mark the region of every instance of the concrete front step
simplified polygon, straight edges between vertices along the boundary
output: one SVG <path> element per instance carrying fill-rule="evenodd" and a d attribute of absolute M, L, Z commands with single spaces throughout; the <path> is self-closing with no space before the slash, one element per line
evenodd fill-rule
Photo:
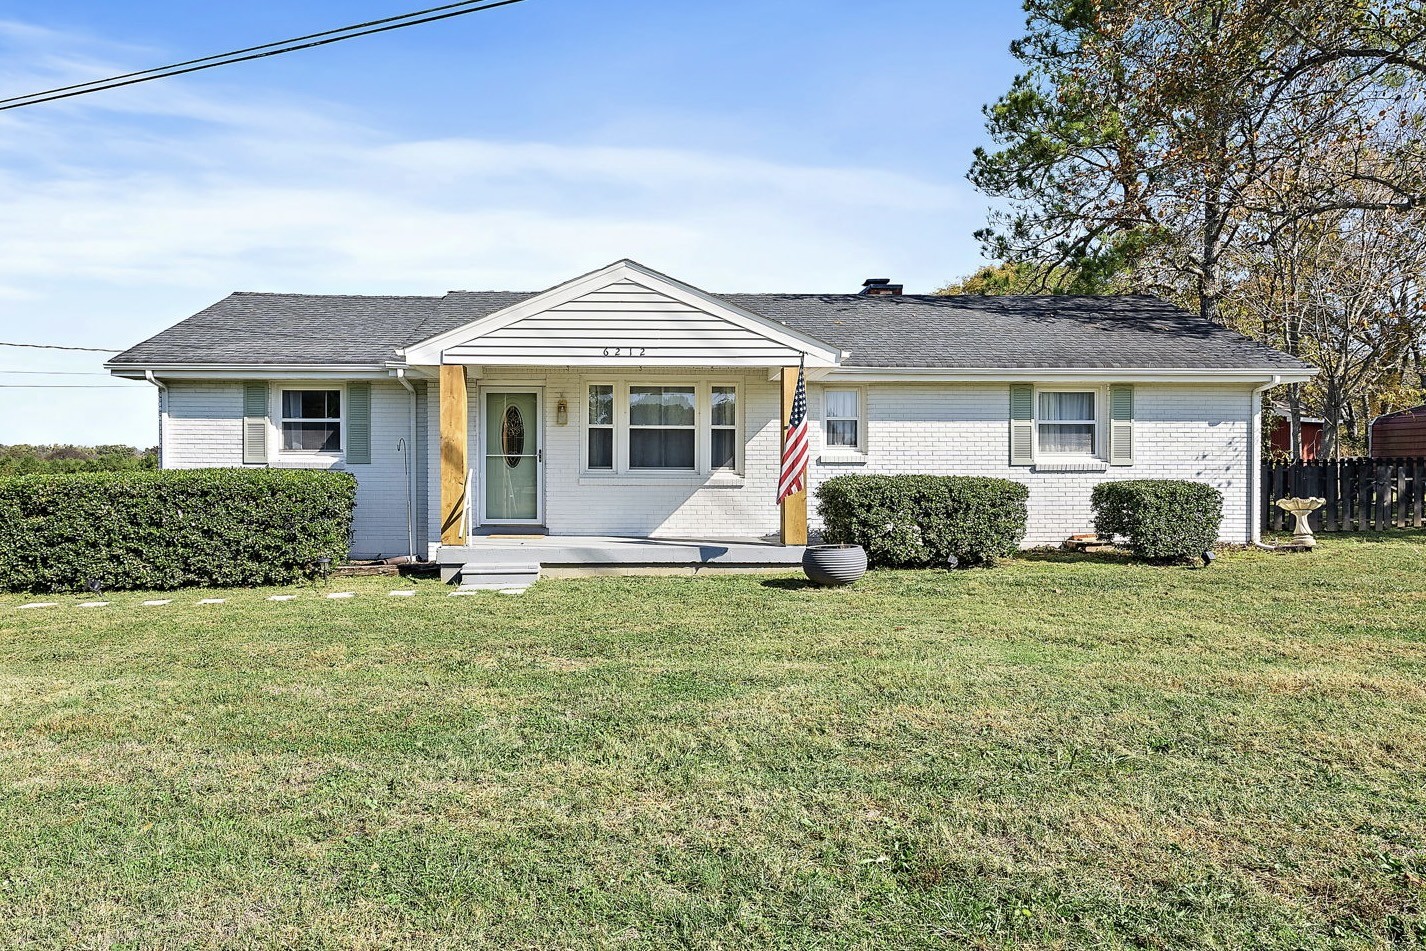
<path fill-rule="evenodd" d="M 444 582 L 455 582 L 467 565 L 540 563 L 549 577 L 585 572 L 598 574 L 738 571 L 747 570 L 790 570 L 800 565 L 804 550 L 801 546 L 782 546 L 753 539 L 729 540 L 661 539 L 595 536 L 552 536 L 535 539 L 473 539 L 465 546 L 442 546 L 436 555 Z"/>
<path fill-rule="evenodd" d="M 528 588 L 540 579 L 541 567 L 538 562 L 500 563 L 470 562 L 461 566 L 459 573 L 459 591 L 465 592 L 488 591 L 497 591 Z"/>

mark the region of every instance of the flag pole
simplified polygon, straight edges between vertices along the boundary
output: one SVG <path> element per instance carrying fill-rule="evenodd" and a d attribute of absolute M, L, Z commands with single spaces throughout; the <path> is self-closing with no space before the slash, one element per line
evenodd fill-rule
<path fill-rule="evenodd" d="M 805 381 L 805 353 L 800 353 L 795 379 L 790 379 L 793 367 L 785 367 L 782 376 L 782 406 L 783 428 L 782 451 L 777 483 L 777 503 L 781 510 L 781 536 L 783 545 L 805 545 L 807 541 L 807 479 L 809 451 L 808 408 Z"/>

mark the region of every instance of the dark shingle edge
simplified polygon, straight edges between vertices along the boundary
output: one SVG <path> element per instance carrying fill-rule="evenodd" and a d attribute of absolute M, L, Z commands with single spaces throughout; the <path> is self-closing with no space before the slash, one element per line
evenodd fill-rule
<path fill-rule="evenodd" d="M 719 299 L 850 352 L 849 367 L 956 369 L 1232 369 L 1297 370 L 1309 368 L 1296 359 L 1153 297 L 948 297 L 917 295 L 871 297 L 845 294 L 726 294 Z M 115 357 L 109 365 L 124 367 L 147 364 L 278 365 L 373 365 L 395 360 L 399 350 L 529 299 L 538 292 L 453 292 L 442 297 L 271 294 L 240 291 Z"/>

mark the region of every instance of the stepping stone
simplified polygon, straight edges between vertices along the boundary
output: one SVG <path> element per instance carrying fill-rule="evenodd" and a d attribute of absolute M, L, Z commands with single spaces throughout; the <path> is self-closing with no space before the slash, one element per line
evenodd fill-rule
<path fill-rule="evenodd" d="M 505 588 L 498 591 L 499 594 L 509 596 L 523 596 L 528 588 L 520 587 L 515 587 L 513 588 Z"/>
<path fill-rule="evenodd" d="M 351 599 L 355 597 L 355 593 L 351 592 L 341 592 L 337 593 L 331 593 L 326 595 L 327 599 L 335 600 L 342 599 Z"/>
<path fill-rule="evenodd" d="M 172 599 L 163 599 L 159 600 L 152 600 L 143 602 L 141 606 L 148 607 L 166 606 L 172 603 Z"/>
<path fill-rule="evenodd" d="M 196 603 L 202 605 L 209 605 L 224 604 L 226 603 L 226 599 L 202 599 Z"/>
<path fill-rule="evenodd" d="M 57 603 L 47 602 L 39 602 L 37 603 L 30 603 L 18 606 L 18 610 L 27 610 L 48 608 L 57 607 Z"/>
<path fill-rule="evenodd" d="M 297 595 L 280 595 L 278 596 L 272 596 L 267 599 L 270 602 L 288 602 L 297 600 Z"/>
<path fill-rule="evenodd" d="M 389 597 L 396 597 L 407 598 L 416 596 L 417 592 L 413 590 L 401 590 L 389 592 Z"/>
<path fill-rule="evenodd" d="M 78 605 L 81 608 L 98 608 L 110 606 L 112 602 L 104 601 L 97 601 L 93 602 L 85 602 Z"/>

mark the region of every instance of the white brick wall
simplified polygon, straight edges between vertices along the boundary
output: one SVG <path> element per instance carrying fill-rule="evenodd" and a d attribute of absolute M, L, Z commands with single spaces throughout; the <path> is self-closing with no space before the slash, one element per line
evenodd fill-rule
<path fill-rule="evenodd" d="M 1247 486 L 1251 388 L 1245 385 L 1135 385 L 1135 465 L 1110 468 L 1104 473 L 1044 472 L 1009 465 L 1009 384 L 885 384 L 866 387 L 869 449 L 865 465 L 829 465 L 816 462 L 823 443 L 820 426 L 813 426 L 812 489 L 831 476 L 851 472 L 994 476 L 1024 482 L 1030 489 L 1027 545 L 1055 544 L 1074 534 L 1093 530 L 1089 496 L 1095 484 L 1111 479 L 1176 478 L 1206 482 L 1224 493 L 1223 540 L 1235 542 L 1249 541 Z M 820 387 L 814 387 L 811 400 L 814 419 L 821 420 Z M 817 524 L 814 499 L 810 504 L 813 526 Z"/>
<path fill-rule="evenodd" d="M 353 548 L 355 554 L 394 556 L 408 553 L 407 514 L 408 484 L 403 456 L 397 443 L 404 438 L 410 453 L 412 480 L 410 487 L 413 520 L 412 537 L 419 553 L 427 528 L 416 505 L 415 482 L 421 475 L 412 428 L 411 395 L 398 382 L 372 384 L 372 403 L 371 464 L 346 467 L 359 481 Z"/>
<path fill-rule="evenodd" d="M 1092 528 L 1089 499 L 1094 484 L 1109 478 L 1189 478 L 1216 485 L 1225 496 L 1224 539 L 1237 542 L 1248 540 L 1247 481 L 1251 397 L 1248 385 L 1137 385 L 1136 390 L 1136 465 L 1100 473 L 1041 472 L 1008 465 L 1008 384 L 875 384 L 867 386 L 868 452 L 864 466 L 818 462 L 822 447 L 820 385 L 810 387 L 813 490 L 824 479 L 843 472 L 989 475 L 1015 479 L 1031 487 L 1028 544 L 1052 544 Z M 479 385 L 520 384 L 545 388 L 546 524 L 553 533 L 699 538 L 757 537 L 775 533 L 780 523 L 774 501 L 779 452 L 780 386 L 760 371 L 658 373 L 658 378 L 738 382 L 746 443 L 744 476 L 693 484 L 677 479 L 580 476 L 581 404 L 588 375 L 576 371 L 492 371 Z M 358 556 L 406 552 L 406 479 L 396 440 L 407 435 L 409 394 L 395 382 L 373 385 L 372 465 L 350 467 L 360 482 L 354 548 Z M 172 383 L 169 392 L 168 468 L 241 465 L 241 383 Z M 440 507 L 438 391 L 434 382 L 429 385 L 425 461 L 413 453 L 414 478 L 426 480 L 426 511 L 415 511 L 417 546 L 439 544 Z M 470 387 L 470 458 L 476 466 L 481 452 L 478 384 Z M 556 425 L 556 403 L 561 396 L 570 402 L 568 425 Z M 813 526 L 817 525 L 814 498 L 810 503 Z"/>
<path fill-rule="evenodd" d="M 168 427 L 164 468 L 183 469 L 214 467 L 241 467 L 242 460 L 243 389 L 240 383 L 175 383 L 168 384 Z"/>
<path fill-rule="evenodd" d="M 374 382 L 372 389 L 372 421 L 371 464 L 346 466 L 339 463 L 330 467 L 348 470 L 359 480 L 352 549 L 354 557 L 390 556 L 407 553 L 406 501 L 407 485 L 403 456 L 397 450 L 397 441 L 404 437 L 412 444 L 409 426 L 410 394 L 397 383 Z M 242 467 L 242 444 L 243 384 L 239 382 L 203 383 L 170 382 L 167 403 L 169 417 L 166 468 Z M 418 549 L 429 531 L 422 512 L 413 508 L 414 535 Z M 424 463 L 410 446 L 414 478 L 422 478 Z"/>

